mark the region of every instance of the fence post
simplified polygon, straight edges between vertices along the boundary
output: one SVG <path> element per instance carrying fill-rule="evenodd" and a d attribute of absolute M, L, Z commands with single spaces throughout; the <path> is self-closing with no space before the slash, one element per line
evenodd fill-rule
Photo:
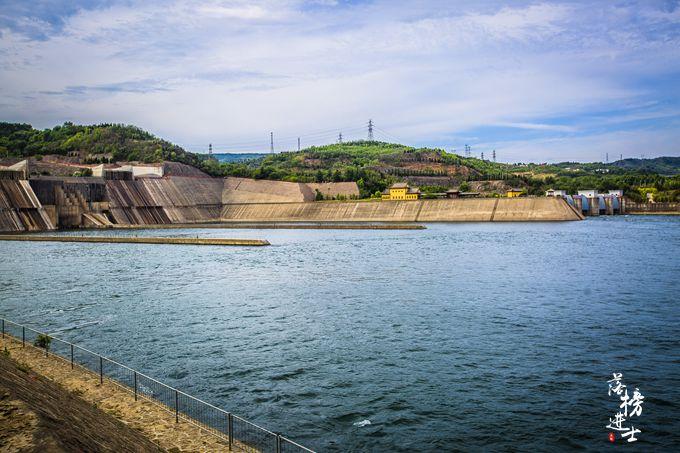
<path fill-rule="evenodd" d="M 103 360 L 102 356 L 99 356 L 100 370 L 100 384 L 103 384 Z"/>
<path fill-rule="evenodd" d="M 22 347 L 25 347 L 25 328 L 26 327 L 22 326 Z"/>
<path fill-rule="evenodd" d="M 231 413 L 228 413 L 228 438 L 229 448 L 230 452 L 232 450 L 233 438 L 233 418 Z"/>
<path fill-rule="evenodd" d="M 2 336 L 3 340 L 5 336 L 5 321 L 6 320 L 2 319 Z"/>
<path fill-rule="evenodd" d="M 73 371 L 74 367 L 74 345 L 72 344 L 70 344 L 71 362 L 71 368 Z"/>
<path fill-rule="evenodd" d="M 49 343 L 48 341 L 45 345 L 45 357 L 48 357 L 49 355 Z M 48 338 L 50 338 L 47 335 L 45 336 Z"/>
<path fill-rule="evenodd" d="M 175 390 L 175 407 L 176 423 L 180 422 L 179 421 L 179 418 L 178 413 L 179 415 L 178 406 L 178 392 L 179 391 Z"/>
<path fill-rule="evenodd" d="M 281 436 L 282 435 L 278 434 L 276 436 L 276 453 L 281 453 Z"/>
<path fill-rule="evenodd" d="M 137 393 L 137 372 L 135 371 L 133 371 L 134 381 L 134 398 L 136 402 L 138 398 Z"/>

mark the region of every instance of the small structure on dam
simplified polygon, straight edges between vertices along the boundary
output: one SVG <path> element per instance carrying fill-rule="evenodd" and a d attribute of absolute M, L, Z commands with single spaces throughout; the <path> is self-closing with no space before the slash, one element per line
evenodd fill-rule
<path fill-rule="evenodd" d="M 625 214 L 625 200 L 623 196 L 623 190 L 619 189 L 613 190 L 609 190 L 607 194 L 601 194 L 595 189 L 591 189 L 579 190 L 576 195 L 568 195 L 565 190 L 561 190 L 549 189 L 546 193 L 546 197 L 561 198 L 565 199 L 571 206 L 573 206 L 585 216 L 614 215 Z"/>
<path fill-rule="evenodd" d="M 389 188 L 382 192 L 382 200 L 417 200 L 420 195 L 420 190 L 417 188 L 409 186 L 407 183 L 394 183 Z"/>

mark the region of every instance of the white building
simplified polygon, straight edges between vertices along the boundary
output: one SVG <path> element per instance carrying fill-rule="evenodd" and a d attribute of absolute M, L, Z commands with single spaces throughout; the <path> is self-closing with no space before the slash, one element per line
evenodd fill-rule
<path fill-rule="evenodd" d="M 568 195 L 567 194 L 566 190 L 548 189 L 550 190 L 547 190 L 545 195 L 548 197 L 560 197 L 564 198 Z"/>
<path fill-rule="evenodd" d="M 619 189 L 615 190 L 610 190 L 608 191 L 608 195 L 619 197 L 623 197 L 623 190 Z"/>
<path fill-rule="evenodd" d="M 134 177 L 145 176 L 163 177 L 164 173 L 163 165 L 130 165 L 130 164 L 112 168 L 105 168 L 103 164 L 93 168 L 92 170 L 93 176 L 102 177 L 105 170 L 112 171 L 123 171 L 132 172 Z"/>
<path fill-rule="evenodd" d="M 598 191 L 595 189 L 587 189 L 585 190 L 580 190 L 579 189 L 578 194 L 587 198 L 596 198 L 598 195 Z"/>

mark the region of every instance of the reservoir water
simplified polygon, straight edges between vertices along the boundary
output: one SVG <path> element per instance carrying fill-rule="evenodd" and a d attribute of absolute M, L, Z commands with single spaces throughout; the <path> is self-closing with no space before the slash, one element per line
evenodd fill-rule
<path fill-rule="evenodd" d="M 621 446 L 633 451 L 672 450 L 680 444 L 680 217 L 622 216 L 563 223 L 432 224 L 425 230 L 157 230 L 89 232 L 85 234 L 262 238 L 271 241 L 271 247 L 255 248 L 122 244 L 0 242 L 0 315 L 83 345 L 320 451 L 412 451 L 603 450 L 609 447 L 607 426 L 619 404 L 606 393 L 613 372 L 621 372 L 628 387 L 638 387 L 644 396 L 643 413 L 633 420 L 639 441 Z"/>

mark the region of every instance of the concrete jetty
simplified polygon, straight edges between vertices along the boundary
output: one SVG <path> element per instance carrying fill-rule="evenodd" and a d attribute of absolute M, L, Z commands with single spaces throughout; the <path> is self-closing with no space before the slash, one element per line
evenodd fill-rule
<path fill-rule="evenodd" d="M 267 240 L 247 239 L 203 238 L 160 237 L 132 237 L 118 236 L 114 237 L 102 236 L 85 236 L 25 235 L 21 234 L 19 235 L 0 235 L 0 241 L 26 241 L 49 242 L 112 243 L 160 244 L 187 245 L 235 246 L 266 246 L 271 244 Z"/>

